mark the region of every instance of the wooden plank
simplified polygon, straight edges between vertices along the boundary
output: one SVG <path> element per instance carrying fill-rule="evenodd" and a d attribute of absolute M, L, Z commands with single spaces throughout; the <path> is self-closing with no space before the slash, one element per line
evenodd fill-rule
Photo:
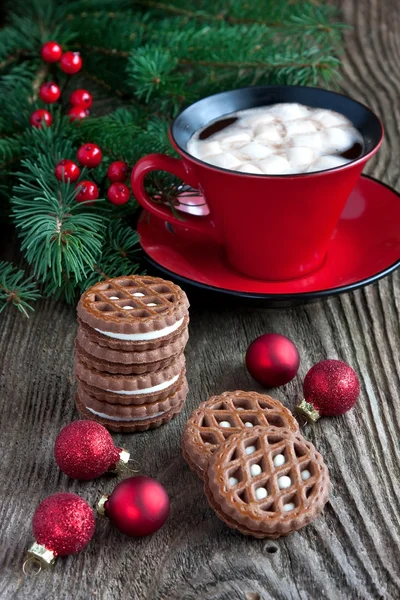
<path fill-rule="evenodd" d="M 1 315 L 0 444 L 0 539 L 1 565 L 0 598 L 17 599 L 188 600 L 266 600 L 308 598 L 347 599 L 398 598 L 400 586 L 400 485 L 399 439 L 400 435 L 400 292 L 399 273 L 367 289 L 316 304 L 289 310 L 272 310 L 194 305 L 191 311 L 190 341 L 187 352 L 190 393 L 184 412 L 169 425 L 153 432 L 135 435 L 114 435 L 115 442 L 128 448 L 145 473 L 160 480 L 171 494 L 172 516 L 162 530 L 151 538 L 132 540 L 116 532 L 108 521 L 99 519 L 94 540 L 83 554 L 60 560 L 53 569 L 32 578 L 23 578 L 21 568 L 24 552 L 31 541 L 30 520 L 36 506 L 46 496 L 60 490 L 76 492 L 94 504 L 101 491 L 110 492 L 116 479 L 106 477 L 87 483 L 72 482 L 57 469 L 52 455 L 54 440 L 62 427 L 77 417 L 73 403 L 73 345 L 76 328 L 75 310 L 60 303 L 42 301 L 28 323 L 13 311 Z M 201 484 L 185 465 L 179 449 L 181 429 L 191 410 L 210 395 L 230 389 L 260 389 L 243 369 L 242 357 L 251 339 L 270 330 L 290 336 L 300 349 L 302 360 L 298 378 L 272 394 L 292 408 L 301 396 L 301 380 L 312 364 L 326 357 L 341 358 L 355 367 L 362 381 L 362 394 L 356 409 L 342 418 L 322 420 L 304 433 L 321 450 L 329 467 L 334 488 L 324 515 L 299 533 L 278 541 L 251 540 L 231 531 L 214 516 L 202 492 Z M 393 0 L 342 0 L 346 21 L 355 26 L 347 36 L 343 90 L 372 107 L 385 120 L 386 142 L 367 171 L 399 188 L 400 118 L 400 76 L 398 71 L 400 28 L 400 15 Z"/>

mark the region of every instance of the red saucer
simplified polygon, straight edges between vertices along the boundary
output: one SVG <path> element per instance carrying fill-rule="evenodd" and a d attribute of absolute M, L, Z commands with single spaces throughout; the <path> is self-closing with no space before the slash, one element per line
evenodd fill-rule
<path fill-rule="evenodd" d="M 254 300 L 266 305 L 278 303 L 297 303 L 356 289 L 369 284 L 385 276 L 400 266 L 400 195 L 389 187 L 367 176 L 362 176 L 348 201 L 332 239 L 325 264 L 320 270 L 307 277 L 283 282 L 262 281 L 247 277 L 238 272 L 226 261 L 223 249 L 213 241 L 189 232 L 182 228 L 176 228 L 146 212 L 142 213 L 138 226 L 142 247 L 150 264 L 166 277 L 181 283 L 215 293 L 233 295 L 243 299 Z M 202 196 L 185 195 L 183 211 L 198 215 L 209 211 Z"/>

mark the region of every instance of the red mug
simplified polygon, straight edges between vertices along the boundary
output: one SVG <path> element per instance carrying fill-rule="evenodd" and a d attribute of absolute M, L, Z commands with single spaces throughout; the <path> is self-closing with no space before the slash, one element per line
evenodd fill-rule
<path fill-rule="evenodd" d="M 181 159 L 159 154 L 151 154 L 140 159 L 133 169 L 131 179 L 133 194 L 144 209 L 176 227 L 199 233 L 216 239 L 223 247 L 229 263 L 239 271 L 251 277 L 263 280 L 285 280 L 297 278 L 313 272 L 323 264 L 335 228 L 349 195 L 355 186 L 366 163 L 377 151 L 383 139 L 383 126 L 378 117 L 366 106 L 341 94 L 321 89 L 297 86 L 257 86 L 215 94 L 194 103 L 180 113 L 170 127 L 170 140 Z M 294 102 L 313 107 L 329 109 L 344 114 L 363 135 L 364 149 L 361 157 L 342 166 L 319 172 L 283 175 L 257 175 L 239 172 L 213 166 L 191 156 L 187 151 L 187 143 L 194 133 L 212 121 L 239 110 L 264 106 L 284 102 Z M 185 215 L 183 220 L 175 216 L 170 209 L 152 202 L 144 188 L 144 177 L 152 170 L 163 170 L 172 173 L 200 192 L 204 196 L 210 211 L 208 216 Z"/>

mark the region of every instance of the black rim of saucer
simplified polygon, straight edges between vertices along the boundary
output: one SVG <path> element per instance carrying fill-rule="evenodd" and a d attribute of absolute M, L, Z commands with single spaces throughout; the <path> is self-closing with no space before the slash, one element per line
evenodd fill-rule
<path fill-rule="evenodd" d="M 306 302 L 330 296 L 338 295 L 347 292 L 356 290 L 376 282 L 393 272 L 400 266 L 400 258 L 394 263 L 388 267 L 371 276 L 347 285 L 310 292 L 305 292 L 282 294 L 265 294 L 237 291 L 205 284 L 178 274 L 164 267 L 148 255 L 142 246 L 142 249 L 146 260 L 149 264 L 169 278 L 188 286 L 192 286 L 204 292 L 216 293 L 243 299 L 250 300 L 271 301 L 279 303 L 294 301 L 301 302 Z M 361 177 L 371 180 L 387 188 L 400 199 L 400 193 L 396 191 L 393 187 L 380 181 L 372 176 L 363 174 Z"/>

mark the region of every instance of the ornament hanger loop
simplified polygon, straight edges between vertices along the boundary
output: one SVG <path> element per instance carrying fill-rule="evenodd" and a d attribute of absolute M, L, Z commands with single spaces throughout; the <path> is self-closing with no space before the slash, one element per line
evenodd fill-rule
<path fill-rule="evenodd" d="M 37 576 L 42 570 L 42 565 L 40 561 L 36 558 L 33 556 L 29 556 L 24 562 L 22 568 L 23 572 L 25 576 L 30 576 L 32 575 Z M 29 563 L 31 563 L 31 567 L 28 567 Z"/>

